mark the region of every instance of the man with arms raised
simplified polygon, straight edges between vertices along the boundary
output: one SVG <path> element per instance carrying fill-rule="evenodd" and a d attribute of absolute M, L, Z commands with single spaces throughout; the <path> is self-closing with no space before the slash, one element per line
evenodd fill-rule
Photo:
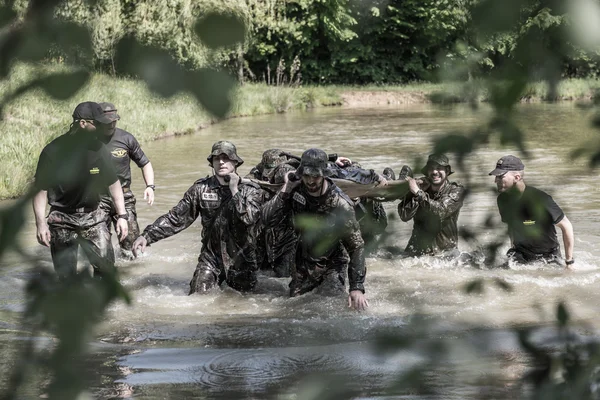
<path fill-rule="evenodd" d="M 327 165 L 328 158 L 326 153 L 319 149 L 310 149 L 303 152 L 298 170 L 294 173 L 286 175 L 283 187 L 263 208 L 263 220 L 266 227 L 281 223 L 294 224 L 298 237 L 295 264 L 291 274 L 290 296 L 294 297 L 311 291 L 327 281 L 340 290 L 344 290 L 346 269 L 348 273 L 350 291 L 348 301 L 350 306 L 358 310 L 364 310 L 368 305 L 364 292 L 364 283 L 366 272 L 363 240 L 361 236 L 359 225 L 355 217 L 352 202 L 327 176 L 329 172 Z M 350 260 L 346 255 L 347 250 Z"/>
<path fill-rule="evenodd" d="M 512 155 L 507 155 L 498 160 L 496 167 L 489 175 L 495 176 L 495 181 L 499 194 L 497 202 L 502 221 L 507 224 L 512 247 L 507 254 L 509 258 L 518 263 L 527 263 L 538 261 L 561 264 L 561 254 L 556 232 L 555 225 L 561 228 L 565 250 L 565 265 L 569 270 L 574 263 L 573 255 L 574 235 L 572 224 L 562 210 L 548 194 L 534 187 L 526 185 L 524 181 L 524 165 L 520 159 Z"/>
<path fill-rule="evenodd" d="M 459 213 L 463 204 L 464 192 L 464 187 L 458 183 L 449 181 L 447 177 L 453 173 L 447 156 L 440 154 L 431 154 L 426 165 L 421 171 L 426 177 L 416 180 L 409 175 L 405 178 L 409 185 L 410 192 L 402 199 L 398 206 L 398 210 L 401 220 L 406 222 L 413 218 L 414 223 L 411 237 L 405 251 L 409 255 L 416 256 L 425 254 L 432 255 L 442 255 L 450 257 L 455 257 L 459 255 L 458 246 L 458 231 L 457 222 Z M 406 166 L 402 170 L 408 170 Z"/>
<path fill-rule="evenodd" d="M 172 236 L 187 228 L 200 216 L 202 223 L 202 245 L 196 269 L 190 284 L 189 294 L 206 292 L 226 281 L 229 286 L 238 291 L 247 291 L 253 289 L 257 280 L 256 235 L 256 223 L 260 217 L 261 194 L 258 186 L 252 183 L 241 183 L 236 171 L 243 161 L 237 154 L 235 145 L 227 141 L 219 141 L 213 145 L 207 160 L 214 170 L 214 175 L 197 181 L 188 190 L 181 201 L 166 214 L 160 217 L 152 224 L 146 227 L 141 236 L 134 241 L 133 250 L 135 255 L 144 251 L 147 245 Z"/>

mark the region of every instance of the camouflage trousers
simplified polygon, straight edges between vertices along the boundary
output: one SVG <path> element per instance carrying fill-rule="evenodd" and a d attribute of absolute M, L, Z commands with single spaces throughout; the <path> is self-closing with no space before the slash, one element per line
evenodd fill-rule
<path fill-rule="evenodd" d="M 259 237 L 259 251 L 259 264 L 263 270 L 272 270 L 277 278 L 289 277 L 296 255 L 296 250 L 297 238 L 292 230 L 273 229 L 265 229 Z M 262 254 L 262 262 L 260 259 Z"/>
<path fill-rule="evenodd" d="M 190 284 L 190 288 L 189 295 L 196 293 L 204 293 L 220 285 L 225 281 L 228 286 L 238 291 L 244 292 L 252 290 L 255 286 L 257 282 L 257 270 L 258 268 L 255 248 L 248 246 L 240 250 L 231 259 L 229 268 L 226 268 L 222 257 L 217 254 L 208 246 L 203 246 L 199 257 L 197 266 Z"/>
<path fill-rule="evenodd" d="M 316 259 L 310 257 L 300 244 L 296 253 L 296 261 L 292 268 L 291 274 L 292 280 L 290 283 L 290 297 L 294 297 L 314 290 L 318 288 L 320 294 L 331 295 L 336 295 L 345 291 L 345 279 L 347 272 L 349 258 L 345 250 L 341 244 L 327 257 L 323 257 Z"/>
<path fill-rule="evenodd" d="M 119 243 L 121 254 L 124 258 L 133 259 L 132 246 L 136 238 L 140 236 L 140 230 L 137 220 L 136 199 L 133 193 L 128 189 L 124 189 L 124 195 L 125 209 L 127 214 L 128 228 L 128 234 L 124 240 Z M 111 196 L 103 196 L 100 206 L 109 216 L 106 222 L 109 233 L 110 235 L 113 225 L 116 232 L 117 214 Z"/>
<path fill-rule="evenodd" d="M 110 235 L 106 223 L 107 215 L 101 208 L 90 212 L 81 212 L 69 213 L 52 208 L 47 219 L 51 235 L 51 251 L 54 268 L 60 278 L 64 278 L 76 274 L 78 250 L 81 247 L 92 266 L 94 271 L 94 276 L 102 276 L 102 272 L 108 268 L 114 268 L 114 254 L 110 239 Z"/>

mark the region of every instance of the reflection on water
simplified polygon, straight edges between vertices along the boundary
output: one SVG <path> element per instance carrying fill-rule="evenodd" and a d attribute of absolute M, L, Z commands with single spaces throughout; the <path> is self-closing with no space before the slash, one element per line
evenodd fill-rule
<path fill-rule="evenodd" d="M 537 265 L 508 270 L 490 270 L 428 258 L 399 258 L 379 253 L 367 259 L 368 270 L 366 288 L 371 308 L 361 315 L 347 309 L 346 296 L 326 297 L 313 293 L 292 299 L 286 297 L 288 280 L 262 276 L 255 293 L 243 295 L 227 288 L 202 296 L 186 296 L 200 247 L 199 221 L 175 237 L 152 245 L 140 259 L 120 263 L 123 283 L 132 292 L 133 305 L 115 304 L 98 334 L 102 344 L 93 357 L 106 365 L 96 372 L 93 387 L 102 397 L 171 398 L 197 397 L 201 398 L 262 397 L 267 394 L 307 391 L 305 374 L 314 374 L 341 379 L 354 397 L 378 398 L 397 375 L 428 359 L 422 348 L 380 357 L 369 351 L 376 335 L 403 335 L 410 332 L 415 314 L 425 315 L 431 326 L 424 338 L 441 337 L 457 346 L 448 359 L 440 361 L 431 372 L 430 384 L 446 398 L 479 398 L 487 392 L 490 398 L 511 398 L 515 377 L 521 374 L 525 364 L 508 329 L 515 324 L 526 325 L 552 322 L 556 303 L 564 299 L 571 307 L 575 319 L 598 329 L 597 306 L 600 302 L 597 233 L 600 216 L 597 204 L 598 187 L 584 160 L 570 161 L 569 150 L 598 134 L 588 126 L 583 112 L 567 105 L 524 105 L 518 109 L 517 120 L 527 134 L 531 157 L 525 160 L 527 183 L 550 192 L 574 224 L 576 271 L 570 274 L 551 266 Z M 448 131 L 468 131 L 478 123 L 478 114 L 465 107 L 452 110 L 420 105 L 403 108 L 357 109 L 334 109 L 226 121 L 190 136 L 152 142 L 143 147 L 155 167 L 157 188 L 155 206 L 138 201 L 139 226 L 144 227 L 172 207 L 195 180 L 211 173 L 206 158 L 213 142 L 223 139 L 234 141 L 244 162 L 240 173 L 246 174 L 267 148 L 277 147 L 299 154 L 308 147 L 320 147 L 344 155 L 380 172 L 388 165 L 398 171 L 401 166 L 430 153 L 432 139 Z M 482 232 L 476 241 L 458 244 L 462 251 L 474 253 L 504 234 L 503 226 L 493 231 L 482 228 L 488 218 L 498 222 L 493 179 L 487 175 L 501 155 L 518 152 L 492 143 L 472 157 L 451 178 L 467 184 L 472 191 L 461 212 L 458 225 Z M 15 329 L 24 304 L 23 287 L 29 273 L 16 254 L 4 259 L 0 282 L 0 329 Z M 385 246 L 405 247 L 412 225 L 398 221 L 395 201 L 385 205 L 391 220 Z M 41 256 L 41 263 L 51 269 L 50 252 L 36 243 L 32 218 L 21 240 L 26 251 Z M 483 295 L 466 296 L 464 285 L 480 277 L 487 283 Z M 472 349 L 483 337 L 498 347 L 483 353 Z M 133 192 L 143 193 L 143 180 L 138 169 L 134 171 Z M 508 294 L 493 282 L 498 278 L 513 286 Z M 485 327 L 488 333 L 482 336 L 470 334 L 472 327 Z M 508 242 L 500 249 L 503 255 L 508 248 Z M 409 393 L 398 388 L 396 395 Z"/>

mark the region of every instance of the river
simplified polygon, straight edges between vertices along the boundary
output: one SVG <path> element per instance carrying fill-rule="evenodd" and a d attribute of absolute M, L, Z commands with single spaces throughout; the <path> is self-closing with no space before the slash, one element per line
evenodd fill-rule
<path fill-rule="evenodd" d="M 593 333 L 598 329 L 599 279 L 598 223 L 600 219 L 597 178 L 584 159 L 572 161 L 569 152 L 599 135 L 588 122 L 589 114 L 571 104 L 526 104 L 518 106 L 515 119 L 525 133 L 530 157 L 525 159 L 527 183 L 550 193 L 573 223 L 575 232 L 575 271 L 570 273 L 542 264 L 511 269 L 485 269 L 427 258 L 368 257 L 366 289 L 370 307 L 364 314 L 348 310 L 345 297 L 325 297 L 312 293 L 292 299 L 286 297 L 288 280 L 262 276 L 255 293 L 242 295 L 228 288 L 205 296 L 186 296 L 200 247 L 200 221 L 178 235 L 151 246 L 142 258 L 118 263 L 123 283 L 133 297 L 133 305 L 113 304 L 106 321 L 99 328 L 90 359 L 91 392 L 102 398 L 262 398 L 306 394 L 321 387 L 347 390 L 345 398 L 431 398 L 402 388 L 388 389 L 402 372 L 433 360 L 423 343 L 438 339 L 450 344 L 448 352 L 437 361 L 426 383 L 444 398 L 512 398 L 518 377 L 528 365 L 511 330 L 515 326 L 551 326 L 558 301 L 566 301 L 582 332 Z M 359 161 L 364 167 L 381 171 L 388 165 L 395 170 L 429 154 L 433 137 L 452 131 L 468 132 L 490 116 L 485 107 L 477 112 L 463 105 L 452 109 L 417 105 L 374 109 L 329 109 L 228 120 L 188 136 L 164 139 L 143 145 L 156 171 L 156 203 L 150 207 L 142 201 L 143 181 L 139 170 L 135 169 L 132 189 L 138 196 L 138 214 L 141 229 L 171 208 L 195 180 L 211 173 L 206 158 L 215 140 L 232 140 L 245 162 L 240 169 L 243 176 L 259 161 L 263 150 L 276 147 L 299 154 L 308 147 L 319 147 Z M 502 155 L 519 154 L 514 147 L 503 148 L 494 136 L 486 148 L 478 150 L 450 179 L 467 183 L 471 191 L 460 213 L 459 225 L 481 232 L 474 243 L 460 242 L 460 250 L 471 253 L 494 240 L 503 230 L 483 228 L 487 217 L 499 223 L 493 177 L 487 176 Z M 1 344 L 6 355 L 22 335 L 18 330 L 18 319 L 24 307 L 23 289 L 29 274 L 24 262 L 11 253 L 2 262 L 0 286 Z M 388 245 L 404 248 L 410 235 L 411 224 L 398 221 L 395 201 L 385 204 L 390 219 Z M 419 343 L 398 352 L 375 353 L 375 338 L 383 333 L 397 338 L 415 334 Z M 34 222 L 30 217 L 20 241 L 28 253 L 38 255 L 46 267 L 51 268 L 50 252 L 36 243 Z M 487 283 L 483 295 L 466 295 L 464 285 L 482 277 Z M 513 287 L 509 293 L 492 283 L 499 278 Z M 552 331 L 548 328 L 540 330 L 538 337 L 552 341 Z M 0 366 L 5 373 L 12 365 L 9 356 Z M 499 251 L 502 256 L 508 248 L 508 241 Z"/>

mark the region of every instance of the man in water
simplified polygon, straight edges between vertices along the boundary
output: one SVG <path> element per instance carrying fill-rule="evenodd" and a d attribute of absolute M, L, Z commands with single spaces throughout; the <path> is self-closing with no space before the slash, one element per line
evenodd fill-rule
<path fill-rule="evenodd" d="M 296 246 L 296 235 L 292 226 L 283 222 L 267 228 L 260 224 L 258 236 L 257 251 L 257 255 L 261 269 L 273 271 L 276 277 L 289 277 L 294 261 Z M 269 149 L 264 152 L 260 163 L 254 167 L 246 177 L 263 181 L 273 184 L 283 184 L 285 175 L 296 169 L 289 162 L 288 156 L 280 149 Z M 265 190 L 263 199 L 264 203 L 272 198 L 272 193 Z"/>
<path fill-rule="evenodd" d="M 524 165 L 520 159 L 511 155 L 507 155 L 498 160 L 495 169 L 488 174 L 494 176 L 499 194 L 497 202 L 502 221 L 507 224 L 509 236 L 511 240 L 511 247 L 507 254 L 510 259 L 518 263 L 527 263 L 538 261 L 561 264 L 561 254 L 556 232 L 555 226 L 561 228 L 565 250 L 565 262 L 567 269 L 572 268 L 574 263 L 573 255 L 574 235 L 572 224 L 562 210 L 548 194 L 534 187 L 526 185 L 524 181 Z"/>
<path fill-rule="evenodd" d="M 272 199 L 263 206 L 263 222 L 268 227 L 285 222 L 294 226 L 298 236 L 295 264 L 290 285 L 290 296 L 294 297 L 311 291 L 320 286 L 326 281 L 332 284 L 337 291 L 345 290 L 345 274 L 348 269 L 349 285 L 348 305 L 360 311 L 369 306 L 364 293 L 364 283 L 366 272 L 363 240 L 354 213 L 352 201 L 326 176 L 330 174 L 327 165 L 328 158 L 326 153 L 319 149 L 310 149 L 303 152 L 298 170 L 293 174 L 286 175 L 283 187 Z M 346 252 L 350 257 L 349 261 Z"/>
<path fill-rule="evenodd" d="M 240 291 L 248 291 L 254 288 L 257 280 L 256 237 L 256 224 L 260 217 L 261 194 L 258 186 L 252 183 L 241 183 L 236 171 L 244 162 L 238 155 L 234 144 L 227 141 L 219 141 L 214 144 L 207 160 L 214 170 L 214 175 L 197 181 L 188 189 L 182 200 L 166 214 L 160 217 L 152 224 L 147 226 L 141 236 L 136 239 L 133 245 L 133 251 L 136 256 L 145 250 L 146 246 L 179 233 L 191 225 L 200 215 L 202 222 L 202 245 L 196 269 L 190 284 L 189 294 L 206 292 L 226 281 L 231 288 Z"/>
<path fill-rule="evenodd" d="M 155 187 L 154 182 L 154 173 L 152 165 L 141 148 L 139 143 L 133 135 L 128 132 L 116 127 L 117 122 L 120 118 L 113 103 L 100 103 L 105 115 L 110 119 L 111 124 L 100 139 L 106 146 L 111 155 L 124 195 L 129 234 L 120 244 L 121 253 L 124 258 L 133 259 L 132 249 L 133 241 L 138 237 L 140 232 L 137 220 L 136 203 L 136 198 L 131 189 L 131 174 L 130 161 L 134 161 L 138 167 L 142 169 L 142 173 L 146 186 L 144 193 L 144 199 L 151 205 L 153 204 Z M 103 196 L 101 205 L 110 216 L 107 222 L 110 233 L 111 223 L 116 224 L 118 220 L 116 210 L 110 197 Z"/>
<path fill-rule="evenodd" d="M 412 235 L 405 250 L 407 254 L 413 256 L 426 255 L 441 255 L 453 258 L 459 255 L 458 246 L 458 232 L 457 221 L 463 202 L 465 191 L 464 187 L 458 183 L 449 181 L 447 177 L 453 173 L 447 156 L 440 154 L 433 154 L 429 156 L 426 166 L 421 171 L 425 176 L 420 179 L 415 179 L 408 174 L 405 179 L 409 184 L 409 193 L 399 202 L 398 209 L 401 220 L 407 222 L 412 219 L 414 220 Z M 408 170 L 404 166 L 403 171 Z"/>
<path fill-rule="evenodd" d="M 107 215 L 99 206 L 100 194 L 109 192 L 117 212 L 116 229 L 120 240 L 124 239 L 128 232 L 127 219 L 121 186 L 106 148 L 98 139 L 111 122 L 98 103 L 85 102 L 78 105 L 73 112 L 73 121 L 69 132 L 55 139 L 44 148 L 40 155 L 35 176 L 35 187 L 37 191 L 33 199 L 33 207 L 37 230 L 36 235 L 39 243 L 51 248 L 52 260 L 58 276 L 63 279 L 73 275 L 77 272 L 77 250 L 81 246 L 93 268 L 95 276 L 102 276 L 106 268 L 114 268 L 114 254 L 106 223 Z M 46 205 L 50 203 L 50 212 L 45 219 Z"/>

